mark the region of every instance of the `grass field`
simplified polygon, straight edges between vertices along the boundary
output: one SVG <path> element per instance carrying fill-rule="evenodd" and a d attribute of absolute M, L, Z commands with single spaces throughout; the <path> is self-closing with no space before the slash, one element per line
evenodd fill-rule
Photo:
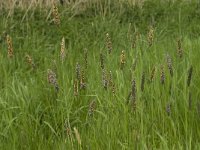
<path fill-rule="evenodd" d="M 200 53 L 200 3 L 184 1 L 165 2 L 147 0 L 140 5 L 122 2 L 117 4 L 112 0 L 108 1 L 102 0 L 95 4 L 89 4 L 86 9 L 81 5 L 83 9 L 75 9 L 75 7 L 66 7 L 57 3 L 53 9 L 49 8 L 21 9 L 23 8 L 2 9 L 0 16 L 0 133 L 0 149 L 7 149 L 11 150 L 18 149 L 42 149 L 74 149 L 89 150 L 142 149 L 196 150 L 200 149 L 200 78 L 200 63 L 199 59 Z"/>

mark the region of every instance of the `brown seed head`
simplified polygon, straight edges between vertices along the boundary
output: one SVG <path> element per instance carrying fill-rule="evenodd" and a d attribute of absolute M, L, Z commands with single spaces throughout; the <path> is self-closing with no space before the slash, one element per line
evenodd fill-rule
<path fill-rule="evenodd" d="M 6 38 L 8 49 L 7 50 L 8 54 L 7 54 L 9 58 L 12 58 L 14 55 L 13 50 L 12 39 L 8 34 Z"/>

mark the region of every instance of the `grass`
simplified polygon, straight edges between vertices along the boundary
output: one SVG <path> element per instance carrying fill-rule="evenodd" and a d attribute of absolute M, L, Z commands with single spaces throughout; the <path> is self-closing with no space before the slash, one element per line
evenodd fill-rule
<path fill-rule="evenodd" d="M 8 12 L 4 10 L 1 15 L 0 30 L 1 35 L 0 40 L 0 118 L 0 149 L 7 149 L 193 149 L 200 149 L 200 134 L 199 124 L 200 120 L 199 81 L 200 66 L 199 59 L 200 53 L 199 38 L 198 11 L 199 3 L 188 4 L 187 2 L 175 3 L 168 6 L 161 3 L 146 1 L 142 9 L 124 4 L 120 15 L 113 7 L 106 16 L 101 12 L 91 13 L 94 9 L 89 9 L 81 14 L 75 15 L 62 7 L 58 7 L 61 21 L 60 26 L 54 25 L 49 9 L 24 12 L 25 11 L 15 8 L 13 16 L 8 16 Z M 78 95 L 74 96 L 74 84 L 76 80 L 76 66 L 77 62 L 83 70 L 84 68 L 86 89 L 78 91 Z M 112 81 L 115 85 L 115 96 L 112 87 L 104 88 L 102 81 L 102 69 L 100 63 L 100 53 L 103 54 L 105 71 L 109 82 L 109 70 L 112 75 Z M 49 68 L 55 73 L 59 88 L 57 93 L 53 84 L 48 83 L 47 77 Z M 7 57 L 7 48 L 5 32 L 12 37 L 13 47 L 13 58 Z M 66 47 L 66 56 L 63 63 L 60 57 L 61 40 L 64 36 Z M 151 25 L 153 29 L 153 42 L 150 47 L 147 37 Z M 106 45 L 106 34 L 109 33 L 112 46 L 111 55 Z M 180 39 L 183 54 L 181 59 L 178 54 L 177 39 Z M 122 49 L 125 56 L 125 63 L 122 70 L 120 63 Z M 31 57 L 35 65 L 34 69 L 27 61 L 27 54 Z M 84 48 L 88 49 L 87 68 L 85 66 Z M 169 56 L 173 70 L 173 78 L 168 68 Z M 150 80 L 153 67 L 156 68 L 154 81 Z M 141 34 L 135 42 L 136 46 L 132 47 L 137 32 Z M 135 91 L 129 100 L 128 96 L 131 91 Z M 133 99 L 136 106 L 133 111 Z M 137 61 L 135 69 L 132 64 Z M 163 75 L 164 83 L 160 82 Z M 134 79 L 135 84 L 134 89 L 132 83 Z M 192 80 L 188 87 L 188 80 Z M 151 13 L 150 19 L 146 18 Z M 175 8 L 179 8 L 178 14 Z M 134 12 L 137 12 L 133 17 Z"/>

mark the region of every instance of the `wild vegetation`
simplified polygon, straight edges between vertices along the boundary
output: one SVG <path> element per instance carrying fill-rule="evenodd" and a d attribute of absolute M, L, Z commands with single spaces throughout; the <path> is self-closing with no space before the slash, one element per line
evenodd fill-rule
<path fill-rule="evenodd" d="M 28 7 L 23 3 L 16 3 L 10 7 L 12 3 L 1 2 L 0 45 L 0 149 L 136 149 L 200 149 L 200 90 L 199 85 L 200 65 L 199 61 L 200 51 L 199 39 L 200 29 L 200 3 L 196 1 L 165 1 L 151 0 L 139 1 L 90 0 L 86 1 L 61 1 L 49 2 L 45 7 L 41 0 L 39 4 Z M 31 5 L 36 3 L 32 0 Z"/>

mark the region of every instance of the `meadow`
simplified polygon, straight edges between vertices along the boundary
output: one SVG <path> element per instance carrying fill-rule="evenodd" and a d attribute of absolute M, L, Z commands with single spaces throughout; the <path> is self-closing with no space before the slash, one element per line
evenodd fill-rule
<path fill-rule="evenodd" d="M 59 1 L 42 7 L 42 3 L 33 7 L 20 7 L 27 6 L 22 4 L 18 6 L 1 4 L 0 23 L 0 149 L 5 150 L 24 149 L 28 150 L 61 149 L 99 150 L 136 149 L 158 149 L 167 150 L 178 149 L 196 150 L 200 149 L 200 130 L 199 126 L 200 120 L 200 63 L 199 59 L 200 53 L 200 3 L 196 1 L 161 1 L 155 0 L 135 1 L 99 0 L 93 1 L 85 1 L 69 2 L 62 5 Z"/>

